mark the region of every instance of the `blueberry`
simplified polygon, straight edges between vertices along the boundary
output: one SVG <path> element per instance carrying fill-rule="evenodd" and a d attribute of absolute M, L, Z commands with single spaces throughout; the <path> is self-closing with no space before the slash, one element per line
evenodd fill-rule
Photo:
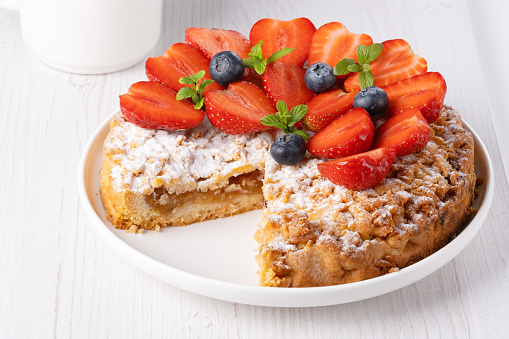
<path fill-rule="evenodd" d="M 353 107 L 360 107 L 365 109 L 371 116 L 375 116 L 383 114 L 387 109 L 389 105 L 389 99 L 387 93 L 382 89 L 378 87 L 374 86 L 370 86 L 361 90 L 354 98 Z"/>
<path fill-rule="evenodd" d="M 209 73 L 211 77 L 215 82 L 224 87 L 227 87 L 230 83 L 238 81 L 243 77 L 245 68 L 244 63 L 242 59 L 239 55 L 234 52 L 230 51 L 222 51 L 213 56 L 209 64 Z"/>
<path fill-rule="evenodd" d="M 305 74 L 305 83 L 308 88 L 312 91 L 316 93 L 322 93 L 327 91 L 331 89 L 334 85 L 336 81 L 336 77 L 331 66 L 325 63 L 315 63 L 310 66 L 307 70 Z"/>
<path fill-rule="evenodd" d="M 295 134 L 285 134 L 280 137 L 272 144 L 270 148 L 270 152 L 274 160 L 278 163 L 282 165 L 294 165 L 302 160 L 306 153 L 306 143 L 304 139 L 300 136 Z"/>

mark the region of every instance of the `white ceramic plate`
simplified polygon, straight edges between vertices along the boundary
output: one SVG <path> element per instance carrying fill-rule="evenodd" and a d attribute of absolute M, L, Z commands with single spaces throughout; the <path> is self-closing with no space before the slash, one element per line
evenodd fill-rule
<path fill-rule="evenodd" d="M 80 161 L 78 179 L 80 198 L 88 217 L 98 233 L 110 247 L 126 260 L 152 276 L 182 289 L 206 296 L 228 301 L 254 305 L 284 307 L 298 307 L 321 306 L 345 303 L 369 298 L 387 293 L 411 284 L 437 270 L 455 257 L 473 238 L 479 230 L 487 215 L 494 191 L 493 172 L 491 161 L 484 145 L 472 129 L 465 123 L 466 128 L 473 133 L 475 140 L 475 173 L 485 179 L 474 205 L 479 209 L 477 215 L 453 241 L 436 253 L 398 272 L 365 281 L 350 284 L 324 287 L 284 289 L 257 286 L 255 255 L 256 244 L 253 237 L 262 212 L 255 211 L 228 218 L 204 222 L 184 227 L 168 227 L 159 232 L 147 232 L 141 235 L 128 234 L 124 231 L 115 229 L 106 219 L 99 196 L 99 174 L 102 158 L 102 146 L 109 129 L 109 121 L 116 112 L 101 124 L 91 137 L 84 150 Z"/>

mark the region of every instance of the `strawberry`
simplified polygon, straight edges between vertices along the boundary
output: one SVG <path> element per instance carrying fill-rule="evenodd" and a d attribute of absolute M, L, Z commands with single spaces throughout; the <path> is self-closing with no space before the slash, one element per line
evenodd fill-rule
<path fill-rule="evenodd" d="M 410 46 L 405 40 L 399 39 L 385 41 L 382 43 L 383 49 L 379 57 L 369 65 L 374 77 L 374 85 L 382 88 L 394 83 L 411 77 L 423 73 L 427 71 L 427 63 L 425 59 L 419 56 L 412 51 Z M 356 92 L 360 90 L 358 73 L 351 73 L 344 83 L 345 91 L 352 92 Z"/>
<path fill-rule="evenodd" d="M 308 18 L 298 18 L 288 21 L 266 18 L 262 19 L 255 23 L 251 29 L 249 37 L 250 39 L 251 47 L 262 41 L 263 58 L 267 59 L 275 52 L 285 48 L 295 48 L 291 53 L 277 60 L 277 61 L 288 64 L 294 64 L 300 67 L 304 64 L 308 57 L 310 49 L 312 36 L 316 29 L 313 23 Z"/>
<path fill-rule="evenodd" d="M 332 182 L 351 190 L 364 190 L 374 186 L 386 177 L 396 156 L 396 151 L 392 148 L 380 148 L 323 163 L 317 165 L 318 171 Z"/>
<path fill-rule="evenodd" d="M 364 108 L 353 108 L 345 114 L 340 116 L 328 125 L 322 130 L 309 139 L 307 146 L 307 150 L 312 154 L 321 157 L 332 159 L 343 157 L 367 151 L 371 146 L 375 132 L 375 128 L 370 116 Z"/>
<path fill-rule="evenodd" d="M 185 76 L 190 76 L 202 70 L 206 73 L 203 79 L 211 79 L 208 71 L 209 59 L 195 47 L 182 43 L 175 43 L 161 56 L 148 58 L 145 65 L 145 68 L 148 79 L 154 81 L 161 83 L 177 92 L 180 88 L 190 85 L 180 84 L 179 79 Z M 223 88 L 216 83 L 213 83 L 205 88 L 205 91 Z"/>
<path fill-rule="evenodd" d="M 206 114 L 212 124 L 217 128 L 229 134 L 246 134 L 273 128 L 263 125 L 260 120 L 266 115 L 275 114 L 277 111 L 263 91 L 255 85 L 245 81 L 230 83 L 227 90 L 218 90 L 210 91 L 204 94 Z"/>
<path fill-rule="evenodd" d="M 334 69 L 335 65 L 341 60 L 345 58 L 357 60 L 356 49 L 358 45 L 369 45 L 373 43 L 372 39 L 369 35 L 363 34 L 355 34 L 351 32 L 342 24 L 338 22 L 330 22 L 320 27 L 314 34 L 312 40 L 308 63 L 310 65 L 321 62 L 329 64 Z M 345 76 L 338 77 L 342 81 L 347 77 Z"/>
<path fill-rule="evenodd" d="M 162 129 L 174 131 L 184 129 L 195 127 L 200 124 L 205 115 L 203 111 L 195 109 L 191 101 L 185 99 L 180 101 L 176 101 L 176 92 L 165 86 L 159 83 L 148 81 L 141 81 L 131 85 L 127 93 L 120 96 L 120 103 L 121 111 L 125 118 L 132 123 L 144 128 L 155 129 Z"/>
<path fill-rule="evenodd" d="M 282 100 L 286 103 L 289 109 L 301 104 L 305 104 L 314 97 L 315 94 L 306 86 L 304 79 L 305 72 L 298 66 L 275 62 L 269 64 L 262 76 L 263 89 L 274 105 L 279 101 Z"/>
<path fill-rule="evenodd" d="M 386 112 L 393 116 L 400 113 L 405 109 L 413 107 L 418 108 L 426 119 L 428 123 L 432 123 L 438 119 L 447 89 L 446 83 L 440 73 L 436 72 L 428 72 L 398 82 L 390 85 L 384 89 L 389 98 L 389 106 Z"/>
<path fill-rule="evenodd" d="M 353 101 L 356 93 L 344 93 L 341 89 L 337 89 L 317 95 L 310 100 L 307 105 L 308 110 L 302 122 L 313 132 L 318 132 L 338 117 L 345 113 L 353 107 Z"/>
<path fill-rule="evenodd" d="M 207 58 L 211 59 L 216 54 L 222 51 L 232 51 L 239 55 L 242 59 L 247 58 L 251 47 L 250 42 L 245 36 L 238 32 L 233 30 L 227 30 L 212 28 L 213 29 L 192 27 L 185 30 L 185 39 L 186 43 L 200 50 Z"/>
<path fill-rule="evenodd" d="M 372 147 L 373 149 L 391 147 L 395 148 L 397 152 L 397 156 L 402 156 L 417 152 L 426 145 L 430 138 L 430 128 L 426 120 L 421 113 L 418 108 L 409 108 L 389 119 L 377 128 Z"/>

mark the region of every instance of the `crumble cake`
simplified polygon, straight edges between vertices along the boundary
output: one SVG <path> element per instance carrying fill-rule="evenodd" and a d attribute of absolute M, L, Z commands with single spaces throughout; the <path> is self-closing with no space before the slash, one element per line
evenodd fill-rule
<path fill-rule="evenodd" d="M 327 23 L 317 29 L 306 17 L 291 20 L 263 19 L 253 25 L 248 39 L 237 31 L 189 27 L 184 43 L 175 43 L 161 56 L 149 58 L 144 66 L 148 81 L 135 82 L 120 98 L 121 112 L 110 121 L 110 131 L 104 143 L 100 182 L 100 194 L 107 217 L 115 227 L 129 231 L 156 230 L 166 226 L 182 226 L 201 221 L 229 216 L 261 208 L 263 217 L 254 238 L 260 244 L 256 256 L 260 286 L 309 287 L 351 283 L 396 271 L 428 256 L 442 247 L 459 232 L 472 211 L 475 188 L 473 136 L 462 126 L 460 114 L 443 103 L 448 84 L 439 72 L 428 72 L 426 60 L 412 51 L 409 43 L 401 38 L 375 43 L 369 35 L 352 33 L 340 22 Z"/>
<path fill-rule="evenodd" d="M 316 165 L 324 159 L 310 158 L 294 166 L 281 166 L 269 157 L 267 162 L 263 188 L 266 204 L 256 237 L 260 247 L 257 256 L 260 284 L 266 286 L 291 287 L 320 286 L 348 283 L 372 278 L 405 267 L 426 257 L 443 247 L 462 227 L 473 201 L 475 178 L 473 161 L 474 147 L 472 135 L 462 127 L 460 115 L 450 107 L 444 107 L 438 120 L 430 126 L 432 130 L 431 138 L 425 148 L 418 153 L 397 158 L 386 178 L 372 188 L 362 191 L 353 191 L 334 184 L 321 176 Z"/>
<path fill-rule="evenodd" d="M 421 152 L 397 158 L 388 176 L 373 188 L 362 191 L 351 191 L 333 183 L 322 177 L 315 166 L 325 159 L 307 157 L 302 163 L 291 166 L 281 166 L 270 157 L 268 150 L 275 137 L 269 131 L 247 135 L 229 135 L 211 127 L 206 120 L 199 127 L 179 132 L 143 129 L 128 122 L 119 114 L 112 119 L 110 132 L 105 142 L 100 181 L 100 191 L 106 215 L 115 227 L 134 231 L 138 229 L 156 230 L 165 226 L 181 226 L 204 220 L 229 216 L 266 206 L 255 238 L 259 244 L 258 260 L 260 285 L 285 287 L 318 286 L 347 283 L 375 277 L 412 264 L 440 249 L 460 230 L 472 205 L 475 179 L 473 164 L 473 136 L 462 127 L 460 115 L 450 107 L 444 107 L 439 119 L 432 125 L 432 138 Z"/>

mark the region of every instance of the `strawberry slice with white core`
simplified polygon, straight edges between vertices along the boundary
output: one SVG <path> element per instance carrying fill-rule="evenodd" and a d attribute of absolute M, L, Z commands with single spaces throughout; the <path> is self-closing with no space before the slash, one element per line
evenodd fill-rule
<path fill-rule="evenodd" d="M 205 70 L 205 76 L 201 79 L 211 79 L 208 69 L 209 65 L 209 60 L 204 54 L 194 47 L 184 43 L 177 43 L 170 46 L 162 56 L 148 58 L 145 65 L 146 74 L 149 80 L 159 82 L 175 91 L 177 91 L 183 87 L 191 85 L 182 84 L 178 81 L 185 76 L 190 76 L 202 70 Z M 205 88 L 204 92 L 216 89 L 224 88 L 214 82 Z"/>
<path fill-rule="evenodd" d="M 390 85 L 384 89 L 389 98 L 389 106 L 386 112 L 391 115 L 396 115 L 409 108 L 418 108 L 426 119 L 428 123 L 432 123 L 438 119 L 447 89 L 446 83 L 440 73 L 436 72 L 428 72 L 398 82 Z"/>
<path fill-rule="evenodd" d="M 262 41 L 264 42 L 261 46 L 264 60 L 268 58 L 274 53 L 285 48 L 295 48 L 292 52 L 278 59 L 277 62 L 281 62 L 287 64 L 294 64 L 301 67 L 308 58 L 311 44 L 311 40 L 316 29 L 313 23 L 308 19 L 303 17 L 287 21 L 267 18 L 262 19 L 255 23 L 251 29 L 249 38 L 252 47 Z"/>
<path fill-rule="evenodd" d="M 179 101 L 176 100 L 176 92 L 159 83 L 148 81 L 140 81 L 130 86 L 129 91 L 125 94 L 120 96 L 120 105 L 123 116 L 132 123 L 144 128 L 153 129 L 162 129 L 174 131 L 198 126 L 205 116 L 203 111 L 195 109 L 193 103 L 186 99 Z"/>
<path fill-rule="evenodd" d="M 426 120 L 421 113 L 419 109 L 415 108 L 410 108 L 390 118 L 376 129 L 375 136 L 372 147 L 373 149 L 391 147 L 395 149 L 398 156 L 403 156 L 417 152 L 426 146 L 430 138 L 431 131 Z"/>
<path fill-rule="evenodd" d="M 374 85 L 382 88 L 402 80 L 418 75 L 427 71 L 427 64 L 426 60 L 413 52 L 410 45 L 404 40 L 400 39 L 386 41 L 382 43 L 383 49 L 379 57 L 369 64 L 374 77 Z M 359 73 L 350 73 L 344 84 L 346 92 L 355 92 L 360 91 L 359 80 Z"/>
<path fill-rule="evenodd" d="M 264 116 L 277 113 L 276 109 L 262 90 L 256 86 L 246 81 L 238 81 L 230 84 L 227 90 L 216 90 L 205 93 L 205 104 L 206 114 L 213 126 L 229 134 L 246 134 L 271 129 L 274 127 L 262 125 L 261 120 Z"/>
<path fill-rule="evenodd" d="M 288 64 L 274 62 L 269 64 L 262 76 L 263 89 L 273 104 L 276 105 L 278 101 L 282 100 L 286 103 L 289 110 L 295 106 L 308 103 L 315 95 L 306 85 L 304 80 L 305 72 L 299 67 L 295 65 L 286 65 Z"/>
<path fill-rule="evenodd" d="M 226 51 L 231 51 L 236 53 L 243 59 L 247 58 L 251 48 L 249 39 L 237 31 L 212 28 L 213 29 L 192 27 L 185 30 L 185 39 L 186 43 L 200 50 L 206 57 L 210 59 L 219 52 Z"/>
<path fill-rule="evenodd" d="M 310 153 L 317 156 L 332 159 L 348 156 L 366 151 L 371 147 L 375 131 L 374 125 L 369 115 L 365 109 L 361 108 L 353 108 L 345 114 L 339 117 L 322 130 L 309 139 L 307 144 L 307 148 Z"/>
<path fill-rule="evenodd" d="M 308 111 L 302 121 L 312 132 L 318 132 L 324 128 L 338 117 L 344 114 L 353 107 L 353 101 L 356 93 L 345 93 L 340 88 L 319 94 L 313 97 L 307 104 Z"/>
<path fill-rule="evenodd" d="M 314 34 L 312 40 L 308 63 L 310 65 L 321 62 L 329 64 L 334 70 L 334 68 L 338 62 L 345 58 L 357 60 L 356 50 L 358 45 L 371 45 L 373 42 L 372 38 L 368 35 L 364 34 L 355 34 L 351 32 L 342 24 L 338 22 L 330 22 L 320 27 Z M 347 76 L 340 76 L 343 80 Z"/>
<path fill-rule="evenodd" d="M 351 190 L 364 190 L 374 186 L 386 177 L 396 156 L 396 151 L 391 148 L 380 148 L 377 149 L 326 162 L 317 165 L 318 171 L 326 178 L 336 184 Z"/>

